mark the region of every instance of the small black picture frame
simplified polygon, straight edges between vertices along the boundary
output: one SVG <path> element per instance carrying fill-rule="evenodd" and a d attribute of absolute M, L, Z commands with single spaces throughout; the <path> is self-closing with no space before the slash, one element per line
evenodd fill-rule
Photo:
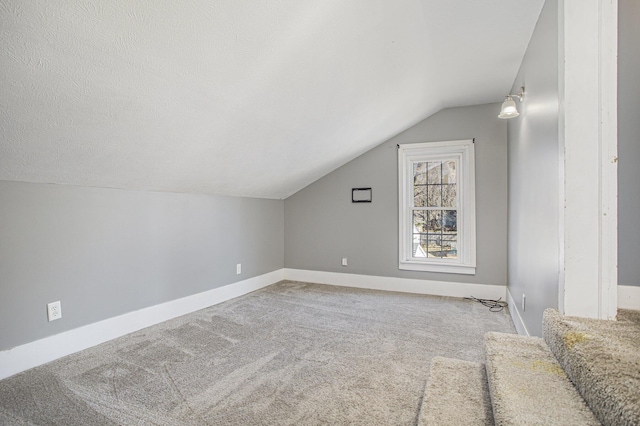
<path fill-rule="evenodd" d="M 372 188 L 352 188 L 352 203 L 372 203 Z"/>

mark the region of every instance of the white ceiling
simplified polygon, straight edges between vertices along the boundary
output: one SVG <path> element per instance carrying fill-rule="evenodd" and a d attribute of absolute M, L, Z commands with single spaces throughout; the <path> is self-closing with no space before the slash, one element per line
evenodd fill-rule
<path fill-rule="evenodd" d="M 68 1 L 32 0 L 1 0 L 0 9 L 0 180 L 273 198 L 285 198 L 343 164 L 443 108 L 500 101 L 512 85 L 544 0 L 164 0 L 84 0 Z"/>

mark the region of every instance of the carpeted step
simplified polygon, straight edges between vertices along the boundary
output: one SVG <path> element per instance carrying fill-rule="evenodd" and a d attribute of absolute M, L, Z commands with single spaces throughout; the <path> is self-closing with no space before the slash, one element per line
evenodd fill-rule
<path fill-rule="evenodd" d="M 418 422 L 418 426 L 478 426 L 493 425 L 493 418 L 484 364 L 443 357 L 436 357 L 432 360 L 428 380 Z"/>
<path fill-rule="evenodd" d="M 549 309 L 544 312 L 543 325 L 544 338 L 566 373 L 600 421 L 606 425 L 640 425 L 640 312 L 620 310 L 618 314 L 618 321 L 597 320 L 562 316 L 555 310 Z"/>
<path fill-rule="evenodd" d="M 491 332 L 485 335 L 486 367 L 494 417 L 496 425 L 564 425 L 596 425 L 600 424 L 570 381 L 545 343 L 541 338 Z"/>

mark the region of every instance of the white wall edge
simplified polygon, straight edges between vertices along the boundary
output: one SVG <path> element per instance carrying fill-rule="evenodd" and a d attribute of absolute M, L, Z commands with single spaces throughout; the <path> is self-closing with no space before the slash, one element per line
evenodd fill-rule
<path fill-rule="evenodd" d="M 519 311 L 515 302 L 508 288 L 507 287 L 506 293 L 507 291 L 507 299 L 509 312 L 511 316 L 512 320 L 519 335 L 530 336 L 530 334 L 523 321 Z"/>
<path fill-rule="evenodd" d="M 272 272 L 185 297 L 120 315 L 22 345 L 0 352 L 0 380 L 18 373 L 113 339 L 168 320 L 209 307 L 263 288 L 282 280 L 284 276 L 284 270 L 280 269 Z"/>
<path fill-rule="evenodd" d="M 618 308 L 623 309 L 627 309 L 640 310 L 640 287 L 636 286 L 630 286 L 618 285 Z"/>
<path fill-rule="evenodd" d="M 559 3 L 559 54 L 560 148 L 564 154 L 560 156 L 562 175 L 561 220 L 562 240 L 560 285 L 558 309 L 563 315 L 614 320 L 617 307 L 617 172 L 617 84 L 618 0 L 598 0 L 594 1 L 564 0 Z M 584 232 L 585 228 L 596 232 Z"/>
<path fill-rule="evenodd" d="M 293 269 L 284 268 L 284 278 L 288 280 L 369 289 L 376 290 L 455 297 L 466 297 L 473 296 L 478 298 L 493 299 L 501 298 L 505 301 L 506 293 L 506 286 L 425 280 L 364 275 Z"/>
<path fill-rule="evenodd" d="M 618 163 L 617 159 L 618 137 L 618 116 L 617 112 L 618 90 L 618 0 L 600 1 L 599 11 L 599 58 L 600 98 L 599 102 L 600 142 L 600 186 L 601 198 L 599 215 L 600 221 L 600 261 L 599 318 L 612 320 L 616 318 L 617 310 L 618 256 Z"/>

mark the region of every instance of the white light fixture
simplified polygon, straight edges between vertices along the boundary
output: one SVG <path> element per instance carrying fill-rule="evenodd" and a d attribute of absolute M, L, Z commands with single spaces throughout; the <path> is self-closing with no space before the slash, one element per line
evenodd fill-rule
<path fill-rule="evenodd" d="M 525 92 L 525 88 L 521 87 L 519 92 L 514 95 L 507 95 L 502 105 L 500 114 L 498 116 L 499 118 L 506 119 L 514 118 L 520 115 L 517 109 L 516 104 L 513 98 L 518 98 L 519 101 L 522 102 L 524 97 Z"/>

